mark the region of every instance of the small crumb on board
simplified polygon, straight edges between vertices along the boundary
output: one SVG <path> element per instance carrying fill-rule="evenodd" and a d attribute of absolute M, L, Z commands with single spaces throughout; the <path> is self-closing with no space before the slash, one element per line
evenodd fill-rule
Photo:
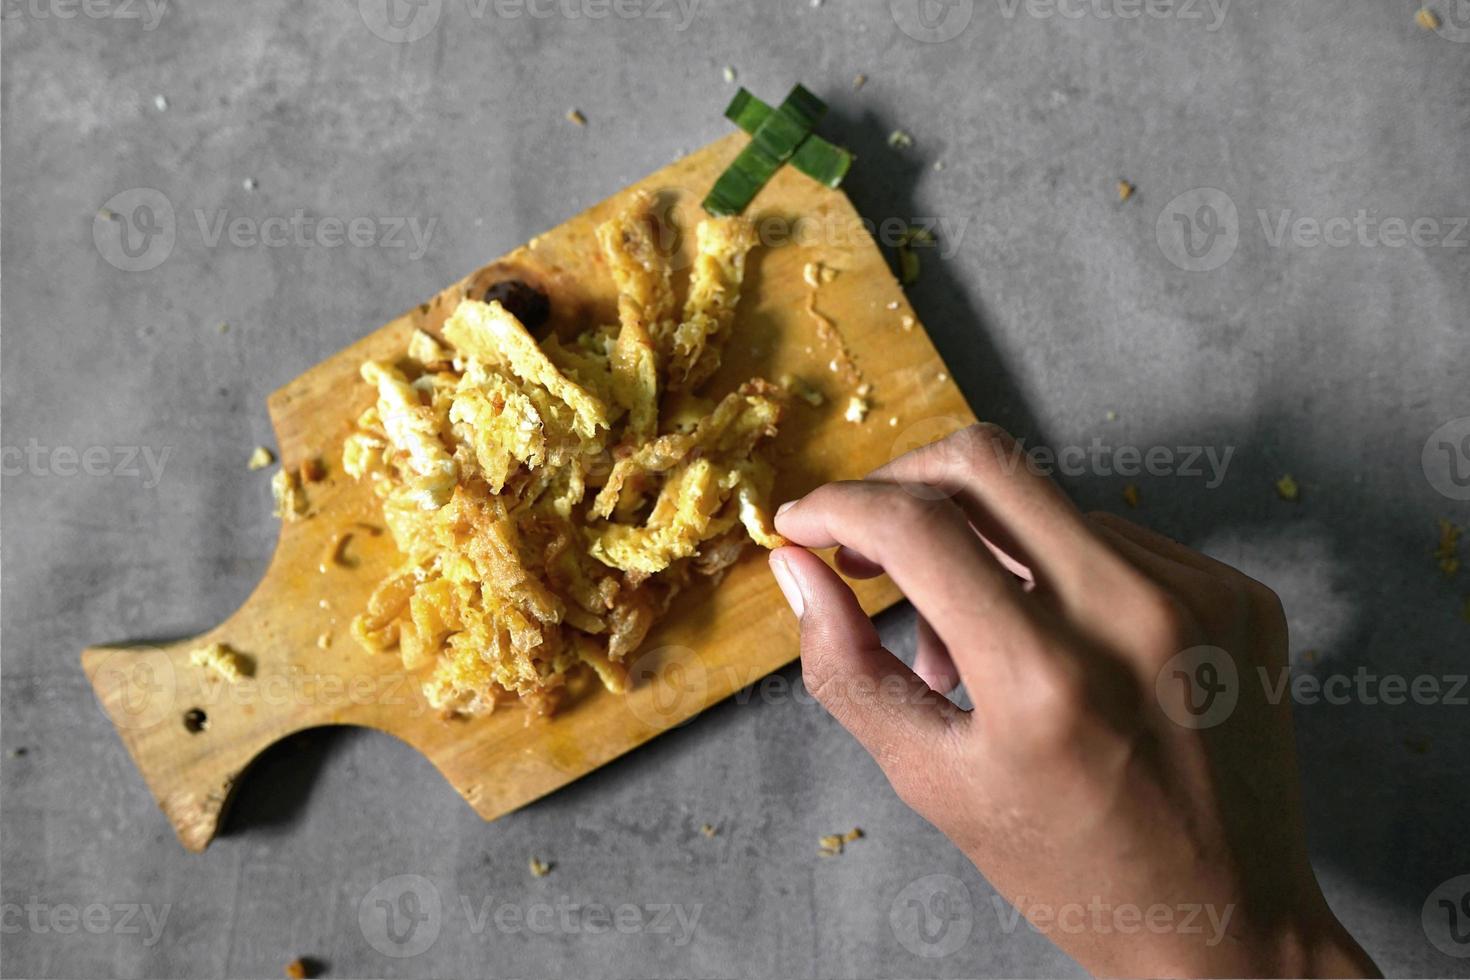
<path fill-rule="evenodd" d="M 1283 501 L 1295 503 L 1299 501 L 1301 492 L 1299 484 L 1290 474 L 1285 474 L 1276 481 L 1275 486 L 1277 494 Z"/>
<path fill-rule="evenodd" d="M 529 859 L 528 866 L 532 876 L 538 878 L 542 878 L 549 874 L 553 866 L 550 862 L 545 862 L 534 856 Z"/>
<path fill-rule="evenodd" d="M 1426 7 L 1419 10 L 1416 14 L 1415 19 L 1418 26 L 1427 31 L 1438 31 L 1442 25 L 1442 21 L 1439 15 L 1434 11 Z"/>
<path fill-rule="evenodd" d="M 305 513 L 307 505 L 300 479 L 296 472 L 283 468 L 272 477 L 271 486 L 275 504 L 274 515 L 285 522 L 295 522 Z"/>
<path fill-rule="evenodd" d="M 190 662 L 193 666 L 212 671 L 229 683 L 233 684 L 248 677 L 252 673 L 251 664 L 245 657 L 230 648 L 225 644 L 216 642 L 205 647 L 198 648 L 190 652 Z"/>
<path fill-rule="evenodd" d="M 568 122 L 580 127 L 587 125 L 587 120 L 584 114 L 580 110 L 573 108 L 566 112 L 565 117 Z"/>
<path fill-rule="evenodd" d="M 1136 508 L 1140 505 L 1141 499 L 1141 495 L 1139 487 L 1136 484 L 1130 483 L 1124 487 L 1122 494 L 1124 500 L 1130 508 Z"/>
<path fill-rule="evenodd" d="M 273 464 L 275 460 L 274 454 L 266 446 L 256 446 L 247 461 L 247 468 L 252 471 L 263 469 Z"/>

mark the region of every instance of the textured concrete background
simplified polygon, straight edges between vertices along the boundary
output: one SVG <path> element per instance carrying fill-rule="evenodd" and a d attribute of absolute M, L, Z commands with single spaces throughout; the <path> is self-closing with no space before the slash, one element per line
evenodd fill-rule
<path fill-rule="evenodd" d="M 275 975 L 292 955 L 319 956 L 334 975 L 771 977 L 1044 976 L 1077 971 L 1046 939 L 995 911 L 989 886 L 946 841 L 898 802 L 865 754 L 805 696 L 732 703 L 521 813 L 484 825 L 417 754 L 388 738 L 357 731 L 321 732 L 278 748 L 247 777 L 224 836 L 201 857 L 183 853 L 88 690 L 77 656 L 87 643 L 196 633 L 227 616 L 259 579 L 275 539 L 265 475 L 243 470 L 249 448 L 272 441 L 263 399 L 284 381 L 468 271 L 689 149 L 725 133 L 723 65 L 770 101 L 801 79 L 834 106 L 823 131 L 861 153 L 849 192 L 869 217 L 944 218 L 947 257 L 928 256 L 913 300 L 977 410 L 1038 444 L 1234 448 L 1224 485 L 1181 474 L 1140 478 L 1141 518 L 1269 581 L 1285 597 L 1301 675 L 1446 676 L 1467 672 L 1467 572 L 1446 578 L 1432 559 L 1438 517 L 1470 523 L 1452 478 L 1469 422 L 1470 235 L 1455 218 L 1470 214 L 1470 10 L 1439 0 L 1440 31 L 1415 26 L 1415 2 L 1091 3 L 956 0 L 927 8 L 939 41 L 908 3 L 773 2 L 545 0 L 531 8 L 429 0 L 394 43 L 380 0 L 208 2 L 5 0 L 3 60 L 3 854 L 3 975 L 33 977 Z M 1298 716 L 1314 854 L 1333 906 L 1390 973 L 1466 976 L 1431 892 L 1469 869 L 1470 747 L 1464 702 L 1389 706 L 1353 694 L 1345 704 L 1302 704 Z M 299 209 L 313 218 L 410 218 L 430 233 L 421 248 L 210 242 L 217 220 L 288 218 Z M 358 912 L 412 894 L 441 906 L 405 947 L 363 932 Z M 154 189 L 174 208 L 174 234 L 129 257 L 102 205 L 131 220 Z M 643 908 L 627 933 L 558 904 L 676 906 L 686 925 Z M 1118 507 L 1126 479 L 1094 470 L 1067 483 L 1088 506 Z M 816 837 L 858 823 L 869 835 L 838 860 L 816 858 Z M 1325 245 L 1296 221 L 1357 217 L 1361 226 Z M 905 649 L 912 620 L 900 610 L 882 620 L 890 644 Z M 1304 486 L 1299 504 L 1279 501 L 1271 485 L 1288 471 Z M 163 472 L 119 466 L 128 447 L 143 447 Z M 931 904 L 921 932 L 908 902 L 940 892 L 951 904 Z M 92 448 L 95 475 L 75 474 L 65 451 Z M 556 862 L 545 880 L 526 875 L 531 853 Z M 916 144 L 890 150 L 885 135 L 901 125 Z M 1388 219 L 1422 220 L 1414 242 Z M 1119 204 L 1118 177 L 1139 191 Z"/>

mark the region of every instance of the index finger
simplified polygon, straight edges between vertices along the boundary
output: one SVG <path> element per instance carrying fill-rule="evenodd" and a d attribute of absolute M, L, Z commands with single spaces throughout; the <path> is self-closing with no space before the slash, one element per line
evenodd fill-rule
<path fill-rule="evenodd" d="M 933 627 L 949 648 L 974 698 L 983 687 L 986 674 L 1019 645 L 1035 646 L 1038 630 L 1018 581 L 991 556 L 971 527 L 967 516 L 949 499 L 923 499 L 892 483 L 852 481 L 825 485 L 780 512 L 776 518 L 777 529 L 792 542 L 815 549 L 840 545 L 853 549 L 881 566 Z"/>

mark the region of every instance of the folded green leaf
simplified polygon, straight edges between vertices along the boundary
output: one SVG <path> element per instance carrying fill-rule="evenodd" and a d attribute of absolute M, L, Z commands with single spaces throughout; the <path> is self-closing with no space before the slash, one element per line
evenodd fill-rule
<path fill-rule="evenodd" d="M 853 156 L 849 151 L 813 134 L 807 137 L 791 156 L 790 163 L 798 170 L 828 187 L 838 187 L 851 167 Z M 745 132 L 753 134 L 775 110 L 742 87 L 737 93 L 725 111 L 725 116 Z"/>

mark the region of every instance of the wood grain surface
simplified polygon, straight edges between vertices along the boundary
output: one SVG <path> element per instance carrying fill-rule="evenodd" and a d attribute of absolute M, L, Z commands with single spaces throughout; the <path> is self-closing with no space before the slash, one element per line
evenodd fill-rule
<path fill-rule="evenodd" d="M 395 655 L 369 655 L 351 639 L 346 628 L 380 578 L 399 561 L 369 486 L 346 477 L 340 466 L 340 443 L 373 394 L 357 373 L 367 358 L 397 358 L 415 326 L 435 332 L 461 298 L 511 275 L 539 285 L 553 298 L 553 328 L 570 334 L 592 323 L 616 323 L 615 290 L 595 243 L 594 227 L 617 211 L 636 187 L 656 193 L 674 231 L 669 243 L 680 288 L 687 277 L 702 195 L 747 139 L 738 132 L 676 162 L 492 263 L 303 374 L 271 396 L 268 405 L 283 466 L 320 455 L 326 465 L 326 479 L 307 485 L 307 518 L 282 525 L 275 555 L 255 593 L 225 623 L 197 637 L 157 646 L 90 647 L 81 658 L 96 694 L 185 847 L 201 851 L 214 837 L 237 780 L 255 757 L 281 738 L 319 725 L 361 725 L 392 733 L 425 754 L 478 813 L 490 820 L 559 788 L 783 666 L 799 654 L 795 623 L 755 547 L 717 587 L 699 586 L 682 595 L 631 665 L 635 688 L 625 696 L 609 695 L 588 678 L 555 718 L 530 722 L 517 706 L 475 719 L 445 719 L 427 705 L 418 689 L 423 678 L 404 670 Z M 750 207 L 763 243 L 750 256 L 746 286 L 723 368 L 706 390 L 719 393 L 752 376 L 801 375 L 826 395 L 819 408 L 795 401 L 776 443 L 777 501 L 793 498 L 826 481 L 852 478 L 974 420 L 850 200 L 788 168 L 781 170 Z M 837 351 L 819 318 L 829 318 L 872 390 L 872 410 L 861 424 L 843 417 L 852 385 L 830 369 Z M 224 642 L 247 659 L 251 675 L 232 684 L 189 662 L 190 651 L 209 642 Z M 866 609 L 876 612 L 900 598 L 886 578 L 854 584 Z M 816 261 L 837 273 L 814 291 L 803 272 Z M 340 564 L 329 554 L 342 536 Z"/>

